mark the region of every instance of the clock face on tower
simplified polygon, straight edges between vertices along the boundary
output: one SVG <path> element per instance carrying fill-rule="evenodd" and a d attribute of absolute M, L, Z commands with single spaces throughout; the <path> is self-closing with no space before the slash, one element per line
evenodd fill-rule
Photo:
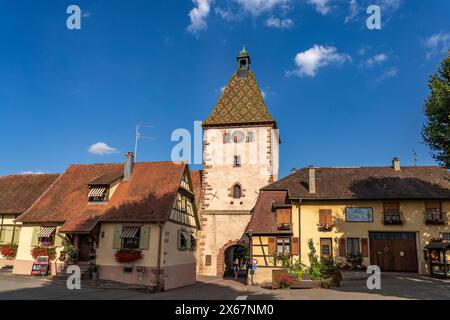
<path fill-rule="evenodd" d="M 234 132 L 233 132 L 231 136 L 233 142 L 238 143 L 239 143 L 243 142 L 245 138 L 245 133 L 239 130 Z"/>

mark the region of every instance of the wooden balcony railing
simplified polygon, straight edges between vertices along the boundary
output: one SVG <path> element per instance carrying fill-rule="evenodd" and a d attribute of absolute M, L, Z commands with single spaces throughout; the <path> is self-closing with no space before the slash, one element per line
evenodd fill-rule
<path fill-rule="evenodd" d="M 424 219 L 426 224 L 431 225 L 444 225 L 448 223 L 448 219 L 447 214 L 446 212 L 424 212 Z"/>
<path fill-rule="evenodd" d="M 403 213 L 401 212 L 383 212 L 383 224 L 388 225 L 402 225 L 404 222 Z"/>

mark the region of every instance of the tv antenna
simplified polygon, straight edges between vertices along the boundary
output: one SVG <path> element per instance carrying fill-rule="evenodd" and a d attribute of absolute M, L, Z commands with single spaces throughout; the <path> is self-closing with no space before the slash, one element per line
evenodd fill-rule
<path fill-rule="evenodd" d="M 143 128 L 153 128 L 153 126 L 143 125 L 145 124 L 139 123 L 136 126 L 135 146 L 135 151 L 134 153 L 135 157 L 135 161 L 137 158 L 138 146 L 139 140 L 144 139 L 153 140 L 157 139 L 154 137 L 146 136 L 142 135 L 141 131 L 142 131 Z"/>

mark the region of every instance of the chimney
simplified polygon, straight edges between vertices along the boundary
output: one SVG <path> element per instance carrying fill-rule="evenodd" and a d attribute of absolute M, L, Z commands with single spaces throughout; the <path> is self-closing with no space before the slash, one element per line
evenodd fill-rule
<path fill-rule="evenodd" d="M 395 157 L 394 157 L 392 161 L 392 165 L 393 169 L 397 171 L 401 170 L 400 163 L 400 162 L 399 158 Z"/>
<path fill-rule="evenodd" d="M 311 166 L 308 171 L 309 171 L 309 180 L 308 178 L 309 193 L 315 193 L 316 191 L 316 170 L 315 168 Z"/>
<path fill-rule="evenodd" d="M 291 174 L 293 174 L 298 170 L 296 168 L 292 168 L 291 170 Z"/>
<path fill-rule="evenodd" d="M 127 152 L 125 155 L 124 172 L 124 176 L 123 180 L 125 181 L 129 181 L 131 177 L 133 171 L 134 163 L 134 153 L 132 152 Z"/>

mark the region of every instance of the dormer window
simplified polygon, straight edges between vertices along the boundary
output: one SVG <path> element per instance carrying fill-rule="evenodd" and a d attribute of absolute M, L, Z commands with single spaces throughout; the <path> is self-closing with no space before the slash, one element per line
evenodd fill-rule
<path fill-rule="evenodd" d="M 88 195 L 88 201 L 91 202 L 104 202 L 108 201 L 108 192 L 109 186 L 90 186 L 89 192 Z"/>
<path fill-rule="evenodd" d="M 88 203 L 93 204 L 103 203 L 107 202 L 116 188 L 117 185 L 121 180 L 124 177 L 122 173 L 115 173 L 109 172 L 111 173 L 105 173 L 95 178 L 87 183 L 89 189 L 88 196 Z"/>

